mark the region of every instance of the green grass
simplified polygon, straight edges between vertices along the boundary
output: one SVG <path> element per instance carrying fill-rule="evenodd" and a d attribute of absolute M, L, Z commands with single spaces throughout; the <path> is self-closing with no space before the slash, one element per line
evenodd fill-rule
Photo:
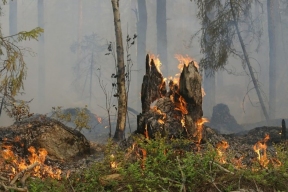
<path fill-rule="evenodd" d="M 224 164 L 219 166 L 215 163 L 217 156 L 215 149 L 210 145 L 206 151 L 200 153 L 194 152 L 184 152 L 179 149 L 189 148 L 189 141 L 185 140 L 169 140 L 162 138 L 157 138 L 157 140 L 148 140 L 135 138 L 134 148 L 122 150 L 110 142 L 105 146 L 105 156 L 103 161 L 95 163 L 93 166 L 79 173 L 71 175 L 68 180 L 64 178 L 60 181 L 49 179 L 42 180 L 38 179 L 30 179 L 28 182 L 29 191 L 34 192 L 46 191 L 59 192 L 69 192 L 73 190 L 77 192 L 112 191 L 128 191 L 134 192 L 149 191 L 153 192 L 164 191 L 211 191 L 229 191 L 243 189 L 260 189 L 264 191 L 288 191 L 288 154 L 284 145 L 275 146 L 277 153 L 277 158 L 282 162 L 282 166 L 275 166 L 271 165 L 266 169 L 259 167 L 256 161 L 253 166 L 254 172 L 250 167 L 245 169 L 235 169 L 231 163 Z M 111 168 L 109 164 L 114 160 L 117 164 L 117 168 Z M 118 178 L 104 180 L 103 177 L 112 175 Z M 143 152 L 147 151 L 147 156 L 143 159 Z"/>

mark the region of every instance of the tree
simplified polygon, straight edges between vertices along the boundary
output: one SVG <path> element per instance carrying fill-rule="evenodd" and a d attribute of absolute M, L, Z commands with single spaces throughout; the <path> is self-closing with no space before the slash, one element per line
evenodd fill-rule
<path fill-rule="evenodd" d="M 277 39 L 276 41 L 277 31 L 279 31 L 280 19 L 279 3 L 278 0 L 267 0 L 267 7 L 268 25 L 269 45 L 269 114 L 270 118 L 275 118 L 276 102 L 276 92 L 277 72 L 276 74 L 277 68 Z"/>
<path fill-rule="evenodd" d="M 157 5 L 156 15 L 157 35 L 157 53 L 163 65 L 162 72 L 165 77 L 168 77 L 168 63 L 167 44 L 167 27 L 166 8 L 166 0 L 158 0 L 156 1 Z"/>
<path fill-rule="evenodd" d="M 96 69 L 97 59 L 101 53 L 105 50 L 106 47 L 102 44 L 101 40 L 102 40 L 97 34 L 93 33 L 94 34 L 88 35 L 83 37 L 82 41 L 73 43 L 70 48 L 72 52 L 77 54 L 80 49 L 81 53 L 81 57 L 76 64 L 75 69 L 74 67 L 75 77 L 76 75 L 75 80 L 76 82 L 74 84 L 75 88 L 82 88 L 79 91 L 82 97 L 85 93 L 87 89 L 87 84 L 88 86 L 89 98 L 89 106 L 91 107 L 92 94 L 93 76 L 96 74 L 97 68 Z"/>
<path fill-rule="evenodd" d="M 215 105 L 216 85 L 216 81 L 215 74 L 211 74 L 211 69 L 207 69 L 204 71 L 203 86 L 206 94 L 205 97 L 203 99 L 203 108 L 204 114 L 208 117 L 212 117 L 212 110 Z M 210 21 L 213 21 L 214 19 L 214 13 L 212 10 L 211 12 L 207 12 L 207 16 Z M 204 56 L 210 58 L 209 53 L 208 51 Z M 207 33 L 206 40 L 207 41 L 209 41 L 209 37 Z M 204 29 L 207 26 L 203 26 Z"/>
<path fill-rule="evenodd" d="M 9 35 L 12 35 L 17 33 L 17 1 L 15 0 L 14 1 L 10 1 L 9 4 Z"/>
<path fill-rule="evenodd" d="M 255 89 L 264 115 L 267 121 L 270 120 L 263 100 L 258 82 L 254 73 L 255 73 L 250 61 L 241 33 L 239 29 L 239 25 L 249 25 L 251 30 L 252 36 L 254 39 L 259 41 L 261 33 L 253 28 L 253 20 L 251 12 L 251 5 L 255 1 L 251 0 L 196 0 L 199 10 L 197 16 L 201 20 L 202 26 L 206 26 L 200 30 L 202 32 L 200 45 L 201 45 L 201 52 L 210 56 L 202 58 L 200 62 L 200 66 L 205 69 L 211 69 L 212 74 L 216 71 L 224 68 L 230 55 L 235 56 L 241 59 L 243 68 L 245 70 L 247 65 L 249 73 Z M 242 50 L 242 53 L 238 51 L 235 45 L 235 40 L 238 39 Z M 215 18 L 211 21 L 208 16 L 210 11 L 215 11 Z M 209 36 L 209 41 L 205 38 Z"/>
<path fill-rule="evenodd" d="M 43 34 L 41 35 L 40 35 L 38 43 L 38 51 L 39 49 L 38 56 L 38 66 L 39 64 L 38 71 L 38 75 L 39 73 L 38 80 L 38 93 L 39 105 L 40 109 L 44 107 L 43 106 L 45 102 L 45 63 L 44 44 L 44 34 Z M 44 1 L 42 0 L 38 0 L 38 6 L 37 4 L 38 10 L 38 26 L 44 29 Z"/>
<path fill-rule="evenodd" d="M 13 115 L 12 109 L 18 101 L 15 97 L 24 89 L 23 81 L 25 80 L 27 73 L 27 69 L 26 64 L 24 60 L 24 53 L 31 50 L 17 46 L 17 43 L 23 41 L 32 39 L 36 40 L 42 32 L 43 34 L 43 29 L 38 27 L 30 31 L 24 31 L 20 32 L 7 36 L 3 36 L 0 26 L 0 56 L 1 60 L 0 65 L 0 88 L 1 100 L 0 115 L 3 108 L 5 109 L 9 116 Z M 7 0 L 2 0 L 3 4 L 7 4 Z M 0 16 L 2 15 L 1 8 L 0 10 Z"/>
<path fill-rule="evenodd" d="M 119 141 L 124 139 L 124 133 L 126 124 L 127 102 L 126 98 L 125 77 L 125 69 L 124 56 L 124 52 L 122 34 L 120 15 L 119 4 L 119 0 L 111 0 L 113 12 L 114 20 L 115 32 L 116 42 L 117 64 L 116 70 L 117 80 L 117 84 L 118 104 L 118 108 L 117 121 L 116 128 L 114 136 L 114 140 Z"/>
<path fill-rule="evenodd" d="M 138 73 L 137 86 L 138 88 L 137 93 L 140 93 L 141 89 L 142 80 L 143 80 L 142 76 L 144 75 L 144 68 L 143 68 L 146 55 L 146 42 L 147 22 L 147 17 L 146 0 L 138 0 L 138 8 L 137 27 L 137 33 L 138 37 L 137 46 L 137 65 Z M 139 101 L 138 109 L 141 109 L 141 104 Z"/>
<path fill-rule="evenodd" d="M 83 9 L 83 0 L 78 0 L 78 33 L 77 40 L 79 45 L 81 43 L 82 33 L 83 12 L 82 7 Z M 78 47 L 77 52 L 77 62 L 79 62 L 81 57 L 81 51 L 80 47 Z M 77 76 L 79 76 L 79 73 L 80 69 L 76 69 L 76 73 L 78 73 Z"/>

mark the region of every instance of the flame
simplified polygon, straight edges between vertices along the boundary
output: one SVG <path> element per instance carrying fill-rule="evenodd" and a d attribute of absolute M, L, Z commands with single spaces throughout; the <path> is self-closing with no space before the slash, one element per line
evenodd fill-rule
<path fill-rule="evenodd" d="M 188 65 L 192 60 L 194 64 L 194 65 L 197 69 L 198 70 L 199 70 L 199 66 L 198 64 L 194 59 L 187 55 L 185 56 L 179 54 L 175 54 L 175 58 L 179 61 L 178 68 L 181 72 L 182 71 L 185 63 L 186 66 L 188 66 Z"/>
<path fill-rule="evenodd" d="M 101 124 L 102 122 L 102 118 L 101 117 L 97 117 L 98 122 Z"/>
<path fill-rule="evenodd" d="M 149 57 L 151 61 L 153 58 L 156 67 L 159 72 L 161 73 L 161 70 L 160 69 L 162 64 L 159 58 L 159 55 L 157 55 L 157 56 L 153 54 L 149 54 Z"/>
<path fill-rule="evenodd" d="M 197 139 L 196 143 L 197 142 L 199 145 L 202 139 L 202 136 L 203 124 L 207 122 L 208 122 L 210 121 L 206 118 L 200 118 L 196 123 L 197 129 L 195 135 L 194 133 L 194 137 L 196 137 Z"/>
<path fill-rule="evenodd" d="M 118 167 L 118 163 L 116 162 L 115 157 L 112 153 L 110 156 L 110 168 L 112 169 L 116 169 Z"/>
<path fill-rule="evenodd" d="M 219 142 L 218 142 L 216 146 L 217 154 L 218 154 L 219 162 L 223 164 L 227 163 L 226 158 L 225 152 L 226 150 L 229 146 L 228 142 L 224 140 Z"/>
<path fill-rule="evenodd" d="M 36 147 L 30 146 L 28 150 L 30 154 L 28 157 L 29 163 L 27 163 L 25 159 L 21 158 L 20 158 L 14 153 L 12 149 L 13 147 L 10 145 L 3 145 L 2 148 L 4 148 L 1 153 L 2 157 L 5 161 L 6 162 L 5 169 L 10 170 L 11 173 L 13 173 L 12 177 L 14 177 L 18 171 L 19 172 L 20 172 L 26 169 L 31 165 L 37 163 L 39 164 L 33 168 L 32 176 L 43 178 L 44 176 L 48 176 L 52 178 L 60 180 L 61 178 L 61 170 L 59 169 L 54 169 L 50 166 L 48 166 L 44 164 L 46 157 L 48 153 L 46 149 L 42 148 L 40 148 L 37 152 L 35 148 Z M 18 141 L 18 138 L 15 139 Z"/>
<path fill-rule="evenodd" d="M 202 98 L 206 95 L 205 91 L 203 87 L 201 87 L 202 97 Z"/>
<path fill-rule="evenodd" d="M 267 146 L 266 144 L 267 142 L 270 138 L 269 134 L 266 134 L 264 138 L 264 139 L 261 140 L 256 143 L 253 147 L 253 149 L 257 154 L 258 155 L 257 158 L 261 166 L 265 167 L 266 168 L 269 162 L 268 157 L 267 159 L 267 154 L 266 149 L 267 151 Z"/>
<path fill-rule="evenodd" d="M 102 118 L 98 116 L 95 114 L 94 115 L 96 119 L 97 119 L 98 123 L 102 124 Z"/>

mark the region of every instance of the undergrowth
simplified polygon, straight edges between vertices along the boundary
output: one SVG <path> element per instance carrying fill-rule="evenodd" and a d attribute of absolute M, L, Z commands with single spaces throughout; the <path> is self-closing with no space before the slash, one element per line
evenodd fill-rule
<path fill-rule="evenodd" d="M 140 137 L 135 137 L 131 146 L 125 149 L 114 144 L 110 140 L 105 148 L 105 154 L 103 160 L 84 170 L 76 174 L 71 174 L 68 178 L 64 177 L 61 181 L 57 181 L 50 179 L 41 180 L 39 179 L 29 179 L 29 191 L 33 192 L 44 191 L 62 192 L 73 191 L 77 192 L 112 191 L 144 192 L 149 191 L 153 192 L 164 191 L 189 191 L 193 192 L 202 191 L 233 191 L 242 189 L 260 191 L 287 191 L 288 187 L 288 155 L 284 144 L 275 146 L 277 153 L 277 159 L 281 162 L 281 166 L 269 166 L 266 168 L 259 167 L 257 162 L 250 168 L 237 169 L 230 163 L 223 164 L 217 163 L 217 153 L 212 145 L 208 145 L 208 150 L 199 152 L 187 151 L 181 150 L 190 146 L 191 142 L 187 140 L 168 140 L 164 138 L 158 138 L 154 140 L 141 139 Z"/>

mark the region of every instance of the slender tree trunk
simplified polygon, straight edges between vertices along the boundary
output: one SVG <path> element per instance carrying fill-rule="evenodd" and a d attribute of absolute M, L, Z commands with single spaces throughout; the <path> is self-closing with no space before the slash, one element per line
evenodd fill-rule
<path fill-rule="evenodd" d="M 9 4 L 9 34 L 11 35 L 15 35 L 17 32 L 17 1 L 15 0 L 14 1 L 10 1 Z"/>
<path fill-rule="evenodd" d="M 124 139 L 125 131 L 126 119 L 127 107 L 126 98 L 125 77 L 125 71 L 124 56 L 123 41 L 120 16 L 119 4 L 119 0 L 111 0 L 114 18 L 115 33 L 116 39 L 117 64 L 117 91 L 119 96 L 118 101 L 118 112 L 116 129 L 115 131 L 114 138 L 116 141 L 120 141 Z"/>
<path fill-rule="evenodd" d="M 204 71 L 203 85 L 205 93 L 206 93 L 204 98 L 203 99 L 203 106 L 204 116 L 212 118 L 212 110 L 215 105 L 216 99 L 215 100 L 216 94 L 216 85 L 215 74 L 213 75 L 209 75 L 209 70 L 211 69 L 208 69 Z"/>
<path fill-rule="evenodd" d="M 82 37 L 82 27 L 83 23 L 82 25 L 83 17 L 83 0 L 78 0 L 78 32 L 77 39 L 78 45 L 80 45 Z M 80 74 L 80 67 L 79 63 L 81 58 L 81 48 L 82 47 L 78 46 L 77 53 L 77 64 L 76 73 L 76 77 L 79 78 Z"/>
<path fill-rule="evenodd" d="M 237 35 L 239 39 L 244 56 L 244 58 L 248 67 L 251 78 L 259 100 L 263 113 L 267 122 L 269 121 L 269 117 L 265 106 L 264 103 L 262 96 L 260 92 L 260 90 L 256 79 L 250 62 L 245 46 L 244 42 L 240 33 L 240 32 L 237 21 L 235 14 L 233 5 L 232 0 L 230 0 L 230 4 L 233 17 L 234 23 L 236 29 Z"/>
<path fill-rule="evenodd" d="M 203 99 L 203 107 L 204 115 L 208 117 L 212 117 L 212 112 L 213 108 L 215 105 L 216 89 L 216 85 L 215 74 L 213 75 L 211 75 L 211 69 L 208 69 L 204 71 L 203 86 L 206 94 L 204 98 Z M 207 16 L 211 22 L 212 21 L 214 20 L 214 14 L 212 11 L 207 13 Z M 211 57 L 208 53 L 205 56 L 210 62 L 214 62 L 209 59 Z M 211 41 L 210 40 L 210 37 L 207 35 L 205 36 L 207 42 Z M 208 25 L 206 23 L 206 26 L 205 25 L 202 27 L 206 27 Z"/>
<path fill-rule="evenodd" d="M 39 108 L 43 110 L 43 107 L 45 103 L 45 78 L 46 80 L 45 73 L 45 55 L 44 50 L 45 52 L 44 45 L 44 33 L 40 35 L 38 42 L 38 66 L 39 64 L 38 71 L 38 94 Z M 44 29 L 44 0 L 38 0 L 38 26 Z"/>
<path fill-rule="evenodd" d="M 137 31 L 137 36 L 138 34 L 137 41 L 137 67 L 138 71 L 137 82 L 137 95 L 138 97 L 141 91 L 142 79 L 142 78 L 145 72 L 145 69 L 143 68 L 146 55 L 146 42 L 147 22 L 147 17 L 146 0 L 137 0 L 138 2 L 138 12 Z M 138 111 L 141 111 L 141 104 L 142 103 L 138 102 Z"/>
<path fill-rule="evenodd" d="M 91 110 L 92 106 L 91 108 L 92 94 L 92 89 L 93 75 L 93 71 L 94 67 L 93 69 L 94 61 L 94 54 L 93 52 L 91 56 L 90 71 L 90 78 L 89 91 L 89 95 L 90 93 L 89 98 L 89 107 Z"/>
<path fill-rule="evenodd" d="M 167 21 L 166 14 L 166 0 L 157 0 L 157 14 L 156 18 L 157 32 L 157 53 L 159 56 L 160 60 L 162 63 L 162 72 L 164 77 L 168 77 L 168 63 L 167 44 L 167 24 L 166 19 Z"/>
<path fill-rule="evenodd" d="M 277 38 L 276 36 L 279 23 L 280 16 L 279 9 L 279 4 L 278 0 L 267 0 L 267 5 L 268 25 L 269 45 L 269 97 L 269 114 L 271 119 L 275 118 L 276 104 L 276 96 L 277 68 Z"/>

